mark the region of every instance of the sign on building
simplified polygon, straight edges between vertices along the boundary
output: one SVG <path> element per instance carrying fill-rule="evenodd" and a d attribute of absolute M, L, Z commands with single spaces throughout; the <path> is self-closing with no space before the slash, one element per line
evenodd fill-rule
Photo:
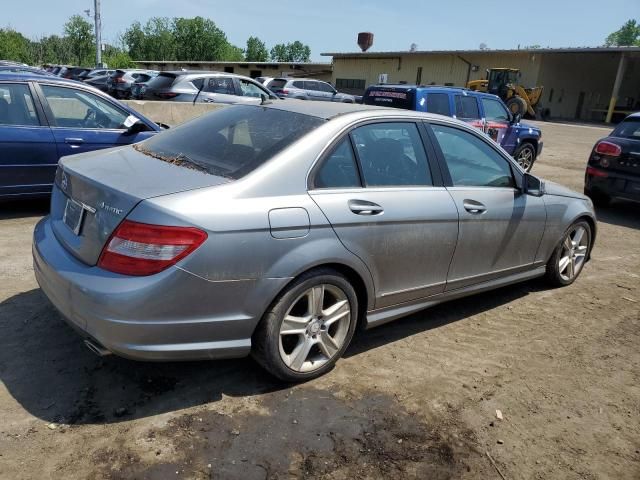
<path fill-rule="evenodd" d="M 380 73 L 379 76 L 378 83 L 380 84 L 384 84 L 388 83 L 388 74 L 386 73 Z"/>

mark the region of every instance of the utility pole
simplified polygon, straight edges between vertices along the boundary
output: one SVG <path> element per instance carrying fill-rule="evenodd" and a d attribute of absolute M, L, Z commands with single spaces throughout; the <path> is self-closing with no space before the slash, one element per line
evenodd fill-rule
<path fill-rule="evenodd" d="M 102 67 L 102 52 L 101 29 L 101 21 L 100 4 L 100 0 L 94 0 L 94 9 L 95 29 L 96 51 L 96 67 Z"/>

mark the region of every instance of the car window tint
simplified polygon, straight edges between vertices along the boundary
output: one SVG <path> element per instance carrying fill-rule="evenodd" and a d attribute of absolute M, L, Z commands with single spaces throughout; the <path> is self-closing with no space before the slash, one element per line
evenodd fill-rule
<path fill-rule="evenodd" d="M 417 126 L 413 123 L 380 123 L 363 126 L 356 129 L 351 133 L 357 150 L 364 181 L 367 186 L 433 185 L 426 155 Z"/>
<path fill-rule="evenodd" d="M 304 87 L 306 90 L 319 91 L 320 89 L 319 83 L 315 81 L 305 81 L 304 83 Z"/>
<path fill-rule="evenodd" d="M 140 144 L 136 144 L 136 149 L 155 158 L 189 168 L 193 168 L 230 179 L 238 179 L 251 172 L 302 137 L 327 121 L 317 117 L 269 108 L 236 105 L 224 108 L 198 118 L 185 125 L 167 130 Z"/>
<path fill-rule="evenodd" d="M 623 138 L 636 139 L 640 139 L 640 118 L 636 117 L 629 117 L 619 124 L 612 133 L 611 136 L 616 137 Z"/>
<path fill-rule="evenodd" d="M 509 187 L 515 186 L 511 170 L 507 160 L 483 140 L 468 132 L 456 128 L 437 125 L 431 125 L 442 152 L 454 186 Z"/>
<path fill-rule="evenodd" d="M 456 113 L 456 117 L 462 119 L 479 119 L 480 117 L 479 109 L 477 101 L 475 97 L 459 95 L 455 95 L 455 99 Z"/>
<path fill-rule="evenodd" d="M 232 95 L 236 95 L 235 88 L 233 84 L 233 78 L 229 77 L 215 77 L 211 78 L 205 79 L 206 83 L 205 92 L 216 93 Z"/>
<path fill-rule="evenodd" d="M 286 85 L 287 81 L 282 79 L 274 79 L 268 84 L 270 89 L 280 89 L 284 87 Z"/>
<path fill-rule="evenodd" d="M 0 125 L 35 126 L 39 124 L 32 97 L 27 86 L 22 84 L 0 84 Z"/>
<path fill-rule="evenodd" d="M 106 100 L 87 92 L 71 88 L 43 85 L 41 87 L 55 120 L 55 125 L 59 127 L 95 129 L 122 129 L 125 121 L 129 113 L 116 107 Z"/>
<path fill-rule="evenodd" d="M 321 82 L 319 82 L 319 89 L 324 92 L 329 93 L 335 93 L 334 89 L 328 84 Z"/>
<path fill-rule="evenodd" d="M 332 153 L 326 158 L 323 164 L 316 174 L 314 185 L 317 188 L 344 188 L 361 187 L 354 155 L 352 147 L 349 138 L 345 138 L 334 148 Z"/>
<path fill-rule="evenodd" d="M 295 81 L 292 83 L 294 88 L 304 89 L 305 87 L 305 82 L 301 81 Z"/>
<path fill-rule="evenodd" d="M 510 118 L 508 112 L 501 102 L 497 100 L 486 98 L 482 98 L 482 102 L 486 119 L 496 121 L 509 121 Z"/>
<path fill-rule="evenodd" d="M 451 110 L 449 102 L 449 95 L 445 93 L 428 93 L 426 100 L 426 111 L 430 113 L 438 114 L 447 116 L 451 116 Z"/>
<path fill-rule="evenodd" d="M 239 79 L 239 82 L 243 97 L 244 96 L 261 98 L 261 95 L 269 95 L 265 91 L 253 83 L 243 79 Z"/>

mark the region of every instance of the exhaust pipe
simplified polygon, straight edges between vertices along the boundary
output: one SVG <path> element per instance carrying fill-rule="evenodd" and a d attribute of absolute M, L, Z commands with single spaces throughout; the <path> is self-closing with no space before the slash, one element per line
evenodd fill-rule
<path fill-rule="evenodd" d="M 107 356 L 113 354 L 104 347 L 98 343 L 94 341 L 89 339 L 85 339 L 84 342 L 85 346 L 92 352 L 97 355 L 101 357 Z"/>

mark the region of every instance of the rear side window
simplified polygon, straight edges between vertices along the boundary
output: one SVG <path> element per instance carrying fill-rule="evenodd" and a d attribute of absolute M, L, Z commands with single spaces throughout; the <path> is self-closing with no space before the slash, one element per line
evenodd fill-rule
<path fill-rule="evenodd" d="M 362 126 L 353 130 L 351 134 L 359 157 L 362 174 L 366 186 L 420 186 L 433 185 L 426 155 L 417 126 L 413 123 L 397 123 L 380 123 Z"/>
<path fill-rule="evenodd" d="M 479 119 L 480 117 L 479 109 L 477 101 L 475 97 L 459 95 L 455 96 L 456 117 L 460 119 Z"/>
<path fill-rule="evenodd" d="M 322 166 L 317 172 L 314 183 L 315 188 L 352 188 L 361 186 L 353 150 L 348 136 L 340 142 L 334 149 L 332 153 L 327 157 Z"/>
<path fill-rule="evenodd" d="M 449 95 L 445 93 L 428 93 L 426 100 L 426 111 L 430 113 L 438 114 L 447 116 L 451 116 L 451 110 L 449 100 Z"/>
<path fill-rule="evenodd" d="M 515 183 L 508 162 L 484 141 L 470 133 L 456 128 L 439 125 L 431 125 L 443 155 L 454 186 L 485 187 L 514 187 Z"/>
<path fill-rule="evenodd" d="M 215 77 L 211 78 L 205 78 L 205 85 L 204 92 L 225 94 L 232 95 L 236 95 L 237 93 L 234 85 L 233 78 L 229 77 Z"/>
<path fill-rule="evenodd" d="M 22 84 L 0 84 L 0 125 L 38 126 L 39 123 L 32 98 L 29 90 L 27 86 Z"/>
<path fill-rule="evenodd" d="M 398 90 L 391 88 L 372 88 L 367 91 L 364 96 L 363 103 L 369 105 L 374 105 L 391 107 L 411 110 L 415 110 L 415 90 L 411 89 L 406 89 Z"/>
<path fill-rule="evenodd" d="M 325 120 L 312 116 L 256 106 L 243 106 L 238 105 L 227 107 L 196 119 L 185 125 L 167 130 L 133 147 L 139 151 L 155 158 L 177 165 L 198 170 L 231 179 L 238 179 L 248 174 L 299 139 L 324 123 Z"/>
<path fill-rule="evenodd" d="M 301 89 L 305 89 L 305 82 L 301 81 L 295 81 L 292 83 L 293 87 Z"/>

